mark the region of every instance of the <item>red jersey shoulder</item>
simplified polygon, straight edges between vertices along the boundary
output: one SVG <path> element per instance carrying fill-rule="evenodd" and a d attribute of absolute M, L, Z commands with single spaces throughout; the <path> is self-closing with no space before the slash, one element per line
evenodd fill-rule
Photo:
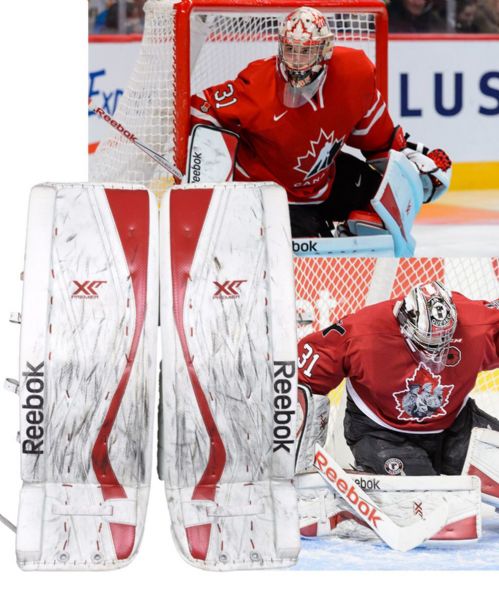
<path fill-rule="evenodd" d="M 268 104 L 273 102 L 275 94 L 275 57 L 268 59 L 262 59 L 251 62 L 246 68 L 241 71 L 233 82 L 234 88 L 234 105 L 230 107 L 232 111 L 236 112 L 243 128 L 247 128 L 251 130 L 257 125 L 262 113 Z"/>
<path fill-rule="evenodd" d="M 349 48 L 339 47 L 334 50 L 330 63 L 324 89 L 325 101 L 342 105 L 342 118 L 352 126 L 356 126 L 377 101 L 377 92 L 375 72 L 375 68 L 363 51 Z M 370 124 L 365 122 L 366 127 Z M 388 128 L 393 129 L 393 125 Z"/>
<path fill-rule="evenodd" d="M 470 327 L 482 325 L 495 325 L 499 327 L 499 299 L 491 301 L 483 300 L 472 300 L 457 292 L 453 292 L 452 296 L 456 307 L 458 318 L 458 324 L 463 327 Z"/>
<path fill-rule="evenodd" d="M 370 91 L 376 82 L 375 75 L 375 66 L 362 50 L 343 47 L 338 47 L 334 50 L 329 67 L 332 77 L 341 82 L 341 86 L 354 87 L 356 90 L 368 88 Z"/>
<path fill-rule="evenodd" d="M 276 60 L 275 56 L 267 59 L 259 59 L 251 62 L 238 74 L 237 78 L 242 84 L 249 85 L 262 84 L 269 81 L 269 79 L 275 79 Z"/>
<path fill-rule="evenodd" d="M 396 335 L 400 335 L 400 329 L 396 319 L 393 314 L 394 300 L 387 300 L 363 308 L 345 317 L 341 321 L 345 328 L 348 332 L 350 337 L 359 336 L 365 336 Z"/>

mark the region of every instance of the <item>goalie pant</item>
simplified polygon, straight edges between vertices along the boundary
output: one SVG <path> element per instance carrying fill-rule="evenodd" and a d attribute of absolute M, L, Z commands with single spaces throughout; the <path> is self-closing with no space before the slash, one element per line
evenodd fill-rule
<path fill-rule="evenodd" d="M 344 432 L 346 440 L 355 458 L 356 467 L 364 471 L 379 474 L 402 475 L 435 475 L 439 474 L 458 475 L 462 473 L 473 428 L 489 428 L 499 432 L 499 420 L 486 413 L 477 406 L 474 400 L 470 398 L 452 426 L 443 432 L 432 434 L 405 434 L 389 430 L 378 425 L 364 415 L 349 397 L 347 401 L 344 424 Z"/>

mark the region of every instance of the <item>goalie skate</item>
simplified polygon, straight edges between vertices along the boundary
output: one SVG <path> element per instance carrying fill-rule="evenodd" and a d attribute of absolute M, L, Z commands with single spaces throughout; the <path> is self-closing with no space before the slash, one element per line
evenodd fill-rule
<path fill-rule="evenodd" d="M 290 566 L 297 560 L 299 542 L 296 494 L 291 481 L 294 472 L 296 393 L 296 331 L 293 270 L 286 194 L 274 184 L 224 184 L 173 188 L 161 204 L 161 308 L 163 364 L 159 459 L 160 475 L 165 483 L 174 539 L 184 559 L 197 566 L 215 570 L 248 569 Z"/>
<path fill-rule="evenodd" d="M 68 185 L 48 184 L 35 187 L 31 195 L 26 246 L 20 355 L 21 460 L 23 484 L 20 497 L 17 532 L 17 560 L 21 569 L 66 570 L 110 569 L 126 565 L 136 553 L 143 530 L 150 484 L 156 359 L 157 305 L 157 205 L 147 190 L 97 185 Z"/>

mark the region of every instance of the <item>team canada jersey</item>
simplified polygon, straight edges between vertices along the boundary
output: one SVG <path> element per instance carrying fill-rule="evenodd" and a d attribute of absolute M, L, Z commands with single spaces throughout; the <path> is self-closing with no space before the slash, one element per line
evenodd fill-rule
<path fill-rule="evenodd" d="M 308 384 L 314 393 L 326 394 L 346 377 L 348 395 L 365 415 L 381 426 L 397 431 L 417 433 L 437 433 L 450 427 L 461 410 L 474 386 L 479 372 L 499 368 L 499 300 L 492 302 L 470 300 L 455 292 L 453 296 L 457 311 L 458 322 L 446 367 L 436 375 L 426 365 L 417 362 L 401 334 L 399 325 L 393 314 L 395 300 L 390 300 L 362 309 L 325 329 L 305 337 L 299 344 L 299 382 Z"/>
<path fill-rule="evenodd" d="M 335 157 L 345 143 L 367 153 L 388 150 L 394 133 L 394 127 L 386 106 L 376 87 L 375 68 L 363 51 L 340 47 L 336 47 L 328 67 L 327 74 L 313 99 L 298 108 L 288 108 L 281 102 L 277 89 L 277 61 L 275 57 L 250 63 L 235 79 L 207 89 L 191 97 L 191 125 L 206 123 L 224 127 L 239 134 L 240 140 L 236 168 L 235 180 L 273 181 L 281 185 L 287 190 L 290 203 L 321 203 L 328 197 L 335 175 Z"/>

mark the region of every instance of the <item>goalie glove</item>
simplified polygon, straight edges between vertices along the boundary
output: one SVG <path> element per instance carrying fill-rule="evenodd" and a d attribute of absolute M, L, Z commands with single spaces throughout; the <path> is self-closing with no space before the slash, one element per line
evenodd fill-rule
<path fill-rule="evenodd" d="M 424 193 L 424 203 L 429 203 L 438 199 L 448 188 L 450 184 L 452 168 L 451 167 L 452 163 L 449 157 L 443 149 L 437 149 L 430 151 L 421 144 L 417 144 L 408 142 L 407 147 L 402 152 L 411 162 L 419 172 L 421 177 Z"/>

